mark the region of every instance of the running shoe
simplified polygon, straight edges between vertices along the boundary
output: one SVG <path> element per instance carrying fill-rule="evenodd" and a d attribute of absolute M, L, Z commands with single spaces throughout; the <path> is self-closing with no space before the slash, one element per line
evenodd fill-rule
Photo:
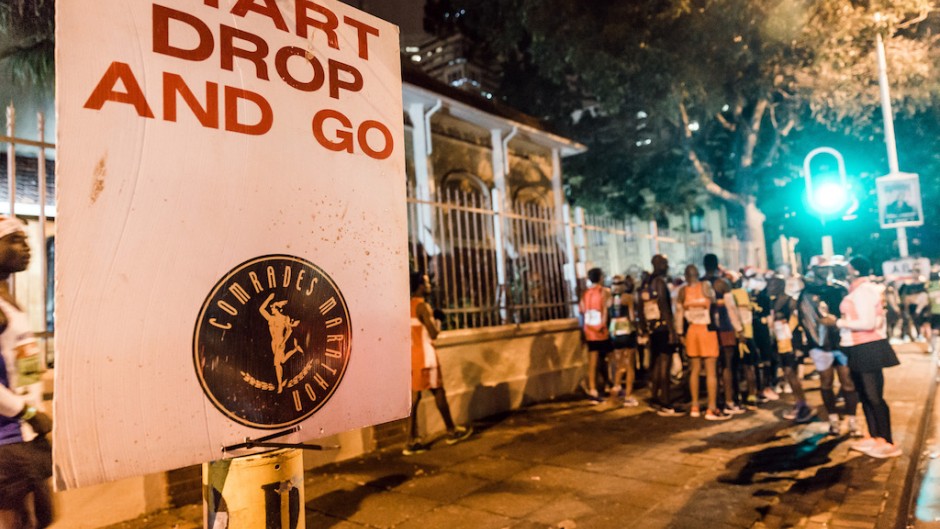
<path fill-rule="evenodd" d="M 745 407 L 747 410 L 754 411 L 758 409 L 758 399 L 756 395 L 751 395 L 747 397 L 745 403 Z"/>
<path fill-rule="evenodd" d="M 677 417 L 684 416 L 685 413 L 669 406 L 661 406 L 657 411 L 657 415 L 663 417 Z"/>
<path fill-rule="evenodd" d="M 418 442 L 414 442 L 416 443 L 407 444 L 406 447 L 402 450 L 402 454 L 407 456 L 422 453 L 428 451 L 429 447 L 425 444 Z"/>
<path fill-rule="evenodd" d="M 696 406 L 694 406 L 690 408 L 690 416 L 694 418 L 697 418 L 701 416 L 701 414 L 700 409 Z"/>
<path fill-rule="evenodd" d="M 866 454 L 877 446 L 877 441 L 873 438 L 866 438 L 861 441 L 854 443 L 850 446 L 850 450 L 858 451 Z"/>
<path fill-rule="evenodd" d="M 791 385 L 788 383 L 784 384 L 784 385 L 782 389 L 782 393 L 785 394 L 792 394 L 793 392 Z"/>
<path fill-rule="evenodd" d="M 841 423 L 840 418 L 836 415 L 834 415 L 829 417 L 829 434 L 835 436 L 839 436 L 841 433 Z"/>
<path fill-rule="evenodd" d="M 815 409 L 806 405 L 802 405 L 793 421 L 799 424 L 803 424 L 812 421 L 816 414 Z"/>
<path fill-rule="evenodd" d="M 588 399 L 592 401 L 593 404 L 600 404 L 603 400 L 599 395 L 598 390 L 587 390 L 586 392 Z"/>
<path fill-rule="evenodd" d="M 855 416 L 848 416 L 848 436 L 855 438 L 862 437 L 862 434 L 858 426 L 857 420 Z"/>
<path fill-rule="evenodd" d="M 745 410 L 740 406 L 736 404 L 732 403 L 733 404 L 727 405 L 723 408 L 723 413 L 729 415 L 736 415 L 745 413 Z"/>
<path fill-rule="evenodd" d="M 723 413 L 719 410 L 707 410 L 705 414 L 705 419 L 711 421 L 722 421 L 731 419 L 731 415 Z"/>
<path fill-rule="evenodd" d="M 866 454 L 874 458 L 883 459 L 897 457 L 903 454 L 903 452 L 897 445 L 886 443 L 875 447 L 866 452 Z"/>
<path fill-rule="evenodd" d="M 626 397 L 623 402 L 623 406 L 626 407 L 637 407 L 639 404 L 638 400 L 633 397 Z"/>
<path fill-rule="evenodd" d="M 794 405 L 792 408 L 783 413 L 782 417 L 787 420 L 794 420 L 798 416 L 801 406 L 799 405 Z"/>
<path fill-rule="evenodd" d="M 472 435 L 473 431 L 472 427 L 456 427 L 454 431 L 448 434 L 448 436 L 446 440 L 446 444 L 450 445 L 458 443 L 468 438 Z"/>
<path fill-rule="evenodd" d="M 775 392 L 771 387 L 767 387 L 762 391 L 762 396 L 769 401 L 774 401 L 779 400 L 779 396 L 777 392 Z"/>

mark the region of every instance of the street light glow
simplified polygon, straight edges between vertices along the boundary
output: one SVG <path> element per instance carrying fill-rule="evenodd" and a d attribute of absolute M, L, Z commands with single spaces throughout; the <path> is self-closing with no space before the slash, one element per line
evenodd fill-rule
<path fill-rule="evenodd" d="M 819 212 L 825 214 L 834 214 L 844 209 L 848 202 L 848 193 L 844 186 L 835 182 L 828 182 L 820 184 L 814 191 L 813 196 L 813 207 Z"/>

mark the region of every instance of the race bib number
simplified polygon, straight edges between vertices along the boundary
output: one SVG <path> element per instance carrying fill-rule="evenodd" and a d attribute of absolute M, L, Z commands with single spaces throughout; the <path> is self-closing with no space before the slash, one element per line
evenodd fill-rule
<path fill-rule="evenodd" d="M 661 319 L 661 314 L 659 306 L 657 300 L 645 300 L 643 303 L 644 317 L 645 315 L 646 320 L 652 321 Z"/>
<path fill-rule="evenodd" d="M 626 336 L 632 334 L 634 331 L 632 322 L 627 317 L 619 317 L 613 319 L 611 322 L 611 331 L 614 336 Z"/>
<path fill-rule="evenodd" d="M 788 322 L 784 320 L 779 320 L 774 322 L 774 332 L 775 336 L 778 341 L 788 341 L 792 340 L 792 333 Z"/>
<path fill-rule="evenodd" d="M 593 309 L 588 309 L 585 313 L 584 319 L 585 325 L 597 326 L 602 324 L 603 320 L 601 312 Z"/>
<path fill-rule="evenodd" d="M 707 325 L 710 323 L 710 316 L 708 308 L 699 306 L 686 308 L 685 316 L 688 323 Z"/>

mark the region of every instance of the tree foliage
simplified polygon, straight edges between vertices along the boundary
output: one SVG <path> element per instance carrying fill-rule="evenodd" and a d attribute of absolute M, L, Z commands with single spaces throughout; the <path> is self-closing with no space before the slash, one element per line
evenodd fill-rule
<path fill-rule="evenodd" d="M 563 132 L 587 143 L 591 149 L 585 157 L 573 159 L 565 171 L 573 177 L 570 188 L 573 200 L 617 213 L 642 213 L 652 208 L 687 208 L 699 190 L 739 206 L 773 191 L 783 171 L 794 175 L 786 161 L 792 132 L 813 123 L 861 137 L 873 137 L 880 122 L 874 41 L 880 31 L 886 38 L 896 110 L 910 116 L 929 108 L 938 96 L 935 0 L 641 0 L 587 3 L 575 0 L 436 0 L 467 11 L 458 28 L 485 44 L 504 70 L 503 96 L 508 103 L 550 121 Z M 572 119 L 571 109 L 589 107 L 596 111 L 587 119 Z M 550 97 L 565 103 L 541 104 Z"/>
<path fill-rule="evenodd" d="M 0 67 L 4 67 L 15 82 L 44 89 L 52 89 L 54 77 L 55 25 L 55 2 L 51 0 L 0 0 Z"/>

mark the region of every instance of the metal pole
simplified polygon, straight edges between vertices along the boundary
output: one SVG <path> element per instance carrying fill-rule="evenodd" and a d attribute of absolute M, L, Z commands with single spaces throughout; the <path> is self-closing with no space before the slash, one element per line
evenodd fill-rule
<path fill-rule="evenodd" d="M 879 83 L 884 126 L 884 134 L 887 151 L 890 174 L 899 173 L 899 167 L 892 109 L 890 98 L 890 88 L 888 80 L 885 49 L 882 36 L 879 32 L 876 37 L 876 44 L 879 74 Z M 900 226 L 897 230 L 897 235 L 900 257 L 905 258 L 909 256 L 906 228 Z"/>

